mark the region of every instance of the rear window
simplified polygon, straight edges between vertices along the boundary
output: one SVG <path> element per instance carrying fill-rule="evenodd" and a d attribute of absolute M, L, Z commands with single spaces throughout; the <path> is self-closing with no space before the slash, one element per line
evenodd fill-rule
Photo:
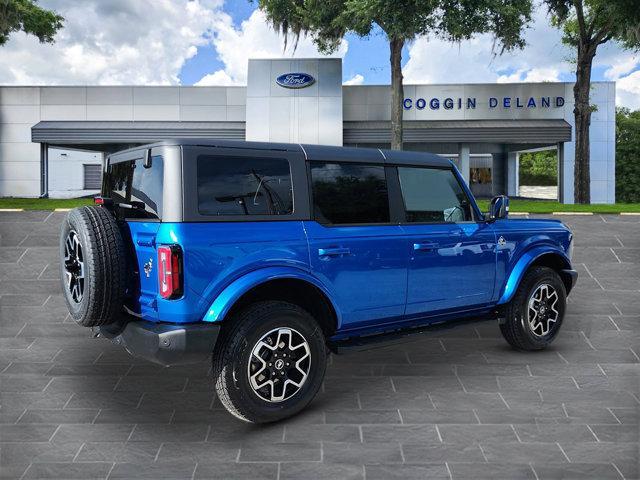
<path fill-rule="evenodd" d="M 328 224 L 365 224 L 388 223 L 390 218 L 388 195 L 384 166 L 372 165 L 328 163 L 313 162 L 311 166 L 311 173 L 314 217 L 317 222 Z"/>
<path fill-rule="evenodd" d="M 134 207 L 135 208 L 120 208 L 121 215 L 126 218 L 161 218 L 162 214 L 163 184 L 163 175 L 164 169 L 162 156 L 152 156 L 152 167 L 144 168 L 142 159 L 110 164 L 104 179 L 105 195 L 112 198 L 115 202 Z"/>
<path fill-rule="evenodd" d="M 210 155 L 200 155 L 197 159 L 197 181 L 198 209 L 200 214 L 216 216 L 255 215 L 290 215 L 293 211 L 293 196 L 290 166 L 288 160 L 277 158 L 222 157 Z"/>

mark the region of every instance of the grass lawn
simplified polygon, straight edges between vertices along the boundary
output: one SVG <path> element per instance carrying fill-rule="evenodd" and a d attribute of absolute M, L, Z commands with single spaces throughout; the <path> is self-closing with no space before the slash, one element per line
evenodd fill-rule
<path fill-rule="evenodd" d="M 73 208 L 86 205 L 93 204 L 93 198 L 56 199 L 21 198 L 0 198 L 0 209 L 13 209 L 36 210 L 53 210 L 59 208 Z"/>
<path fill-rule="evenodd" d="M 517 212 L 541 213 L 564 212 L 579 212 L 610 213 L 614 214 L 622 212 L 640 212 L 640 203 L 626 204 L 617 204 L 569 205 L 561 204 L 555 201 L 545 201 L 519 200 L 515 199 L 510 201 L 510 212 Z M 74 208 L 79 206 L 88 205 L 93 203 L 93 198 L 61 199 L 41 199 L 19 198 L 0 198 L 0 209 L 48 210 L 52 210 L 58 208 Z M 488 211 L 488 200 L 479 200 L 478 203 L 482 211 Z"/>
<path fill-rule="evenodd" d="M 640 212 L 640 203 L 618 204 L 602 204 L 580 205 L 562 204 L 556 201 L 532 200 L 520 200 L 514 199 L 510 201 L 510 212 L 546 213 L 561 212 L 580 212 L 607 213 L 617 214 L 623 212 Z M 482 211 L 488 211 L 489 200 L 480 200 L 478 203 Z"/>

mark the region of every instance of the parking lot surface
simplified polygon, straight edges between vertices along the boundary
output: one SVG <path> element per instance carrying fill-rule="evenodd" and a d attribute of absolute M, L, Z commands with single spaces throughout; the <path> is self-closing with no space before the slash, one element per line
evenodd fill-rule
<path fill-rule="evenodd" d="M 37 212 L 0 212 L 0 478 L 78 478 L 365 479 L 496 479 L 639 478 L 640 346 L 640 216 L 559 216 L 575 233 L 574 264 L 581 277 L 570 297 L 563 329 L 551 349 L 536 353 L 520 353 L 509 348 L 493 321 L 368 352 L 331 357 L 323 390 L 308 409 L 293 419 L 269 426 L 251 426 L 238 421 L 225 412 L 213 394 L 208 364 L 166 369 L 129 356 L 126 352 L 76 325 L 67 315 L 58 281 L 58 230 L 65 213 Z"/>

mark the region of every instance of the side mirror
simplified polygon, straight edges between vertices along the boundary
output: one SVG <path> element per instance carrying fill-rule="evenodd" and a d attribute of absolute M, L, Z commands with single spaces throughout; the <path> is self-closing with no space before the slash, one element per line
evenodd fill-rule
<path fill-rule="evenodd" d="M 500 219 L 507 218 L 509 210 L 509 200 L 507 196 L 501 195 L 493 198 L 490 203 L 489 216 L 489 221 L 494 221 Z"/>

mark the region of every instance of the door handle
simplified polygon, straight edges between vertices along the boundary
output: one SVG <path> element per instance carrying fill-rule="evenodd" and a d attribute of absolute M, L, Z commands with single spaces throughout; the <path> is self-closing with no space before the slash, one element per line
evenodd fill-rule
<path fill-rule="evenodd" d="M 350 255 L 350 249 L 346 247 L 336 247 L 332 248 L 318 248 L 318 254 L 320 257 L 333 256 Z"/>
<path fill-rule="evenodd" d="M 413 250 L 416 251 L 427 251 L 436 249 L 439 246 L 435 243 L 430 242 L 428 243 L 414 243 L 413 246 Z"/>

